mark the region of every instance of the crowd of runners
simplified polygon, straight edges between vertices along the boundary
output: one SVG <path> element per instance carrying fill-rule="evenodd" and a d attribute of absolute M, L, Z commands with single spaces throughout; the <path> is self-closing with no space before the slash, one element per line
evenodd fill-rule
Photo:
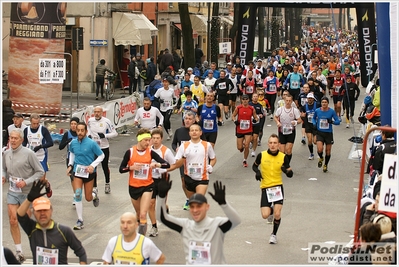
<path fill-rule="evenodd" d="M 120 218 L 121 234 L 110 239 L 102 257 L 104 264 L 132 264 L 163 263 L 167 257 L 156 245 L 155 237 L 159 234 L 157 220 L 181 234 L 187 264 L 226 264 L 223 252 L 224 234 L 242 222 L 234 208 L 226 201 L 225 185 L 217 181 L 211 183 L 214 193 L 208 188 L 213 169 L 217 161 L 215 145 L 218 137 L 218 128 L 230 123 L 234 123 L 237 150 L 243 155 L 241 167 L 248 168 L 248 156 L 255 158 L 252 168 L 261 190 L 260 210 L 262 218 L 274 223 L 269 243 L 276 244 L 284 196 L 282 175 L 292 178 L 295 172 L 291 167 L 292 153 L 298 131 L 302 132 L 301 145 L 307 145 L 309 152 L 308 161 L 317 158 L 316 166 L 326 173 L 332 156 L 332 147 L 334 143 L 333 128 L 346 121 L 346 128 L 354 124 L 355 104 L 359 97 L 360 66 L 356 35 L 344 31 L 336 32 L 326 28 L 304 28 L 304 42 L 297 46 L 283 45 L 266 58 L 257 58 L 243 66 L 238 58 L 233 57 L 225 69 L 218 69 L 215 62 L 211 63 L 209 69 L 203 66 L 195 75 L 191 67 L 187 67 L 180 81 L 172 66 L 155 77 L 154 81 L 146 89 L 142 107 L 138 109 L 133 123 L 140 127 L 137 133 L 137 143 L 126 151 L 120 161 L 119 172 L 128 175 L 129 194 L 135 213 L 124 213 Z M 52 140 L 48 140 L 48 130 L 37 123 L 40 118 L 36 113 L 31 115 L 31 125 L 23 129 L 19 120 L 22 115 L 16 113 L 13 124 L 8 128 L 9 142 L 3 156 L 3 184 L 9 180 L 7 201 L 11 233 L 15 244 L 17 260 L 22 263 L 25 259 L 21 245 L 21 237 L 18 222 L 28 235 L 35 263 L 42 264 L 48 260 L 66 264 L 65 253 L 69 245 L 77 254 L 82 264 L 87 261 L 84 249 L 68 226 L 56 226 L 51 218 L 52 206 L 49 199 L 53 193 L 45 175 L 47 164 L 47 148 L 54 145 Z M 111 194 L 111 180 L 108 162 L 110 152 L 108 139 L 118 136 L 113 124 L 103 114 L 102 107 L 94 107 L 94 115 L 86 124 L 77 118 L 70 119 L 70 129 L 64 135 L 59 145 L 60 150 L 67 148 L 66 175 L 70 178 L 73 191 L 73 201 L 77 214 L 77 220 L 74 230 L 84 230 L 82 196 L 96 207 L 100 204 L 97 183 L 97 166 L 101 163 L 105 178 L 104 193 Z M 186 199 L 182 209 L 189 210 L 192 219 L 177 218 L 169 214 L 167 195 L 172 185 L 169 173 L 177 169 L 180 173 L 182 189 Z M 46 252 L 47 244 L 36 235 L 45 227 L 61 245 L 59 255 L 56 249 Z M 205 195 L 209 192 L 212 198 L 224 209 L 225 217 L 210 218 L 206 215 L 210 205 Z M 182 118 L 182 126 L 173 132 L 170 120 L 173 113 L 179 113 Z M 263 137 L 265 124 L 268 119 L 277 126 L 270 136 Z M 32 204 L 35 218 L 41 225 L 35 227 L 28 208 Z M 151 228 L 147 232 L 147 216 L 151 222 Z M 164 142 L 164 138 L 168 141 L 172 139 L 170 149 Z M 259 151 L 262 140 L 268 144 Z M 328 107 L 331 100 L 335 108 Z"/>

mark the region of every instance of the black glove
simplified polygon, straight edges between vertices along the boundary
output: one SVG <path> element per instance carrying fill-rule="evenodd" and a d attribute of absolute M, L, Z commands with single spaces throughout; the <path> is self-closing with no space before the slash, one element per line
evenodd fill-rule
<path fill-rule="evenodd" d="M 165 198 L 168 192 L 171 188 L 172 184 L 172 181 L 169 181 L 167 178 L 167 173 L 163 174 L 162 173 L 162 178 L 160 180 L 158 184 L 158 193 L 159 197 L 164 198 Z"/>
<path fill-rule="evenodd" d="M 159 99 L 160 104 L 161 103 L 164 103 L 164 100 L 163 99 Z"/>
<path fill-rule="evenodd" d="M 239 125 L 239 121 L 237 120 L 233 122 L 236 124 L 234 125 L 238 126 Z"/>
<path fill-rule="evenodd" d="M 209 193 L 214 200 L 220 205 L 226 204 L 225 195 L 225 186 L 219 181 L 215 181 L 214 184 L 215 194 L 212 194 L 210 191 Z"/>
<path fill-rule="evenodd" d="M 327 119 L 328 123 L 331 124 L 333 123 L 332 119 Z"/>
<path fill-rule="evenodd" d="M 46 183 L 44 180 L 43 182 L 39 180 L 34 182 L 32 187 L 30 191 L 27 196 L 27 200 L 31 202 L 32 202 L 36 199 L 46 194 L 46 192 L 42 193 L 41 194 L 41 190 L 45 187 Z"/>
<path fill-rule="evenodd" d="M 70 138 L 67 140 L 67 144 L 70 143 L 73 139 L 74 138 Z"/>
<path fill-rule="evenodd" d="M 252 119 L 252 123 L 255 124 L 257 123 L 256 119 Z"/>
<path fill-rule="evenodd" d="M 357 99 L 359 98 L 355 98 L 355 101 L 359 100 Z"/>
<path fill-rule="evenodd" d="M 221 121 L 218 121 L 217 124 L 218 126 L 222 126 L 223 125 Z"/>
<path fill-rule="evenodd" d="M 291 170 L 287 170 L 285 166 L 283 165 L 282 164 L 281 169 L 285 174 L 286 174 L 288 178 L 292 178 L 293 176 L 293 171 Z"/>
<path fill-rule="evenodd" d="M 34 148 L 33 150 L 36 154 L 37 151 L 43 148 L 42 145 L 40 145 L 35 147 Z"/>
<path fill-rule="evenodd" d="M 260 171 L 258 170 L 255 175 L 255 179 L 258 181 L 261 181 L 263 179 Z"/>
<path fill-rule="evenodd" d="M 103 133 L 97 133 L 100 138 L 105 138 L 105 134 Z"/>

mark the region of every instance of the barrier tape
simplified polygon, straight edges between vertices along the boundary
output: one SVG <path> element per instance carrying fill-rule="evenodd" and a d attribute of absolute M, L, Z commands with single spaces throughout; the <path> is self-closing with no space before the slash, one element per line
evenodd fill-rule
<path fill-rule="evenodd" d="M 17 107 L 31 108 L 42 109 L 49 109 L 60 108 L 60 110 L 79 110 L 84 108 L 87 106 L 82 106 L 79 108 L 75 105 L 76 107 L 71 109 L 69 105 L 69 107 L 66 105 L 61 105 L 61 106 L 49 104 L 49 106 L 41 106 L 29 104 L 25 104 L 22 102 L 18 102 L 16 103 L 12 103 L 12 106 Z"/>

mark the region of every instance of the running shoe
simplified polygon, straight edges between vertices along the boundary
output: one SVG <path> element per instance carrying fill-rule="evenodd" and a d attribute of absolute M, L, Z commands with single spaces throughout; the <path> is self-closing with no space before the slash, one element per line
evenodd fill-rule
<path fill-rule="evenodd" d="M 93 187 L 92 192 L 93 193 L 98 194 L 98 188 L 97 187 Z"/>
<path fill-rule="evenodd" d="M 80 230 L 84 228 L 84 226 L 83 221 L 80 220 L 79 219 L 73 229 L 76 230 Z"/>
<path fill-rule="evenodd" d="M 110 194 L 111 192 L 110 184 L 108 183 L 106 183 L 105 186 L 105 194 Z"/>
<path fill-rule="evenodd" d="M 350 125 L 348 124 L 346 124 L 346 128 L 349 128 Z"/>
<path fill-rule="evenodd" d="M 259 139 L 258 144 L 258 146 L 261 146 L 261 141 Z"/>
<path fill-rule="evenodd" d="M 251 153 L 251 157 L 255 157 L 256 156 L 255 151 L 252 151 Z"/>
<path fill-rule="evenodd" d="M 267 223 L 271 224 L 273 221 L 273 214 L 272 214 L 270 215 L 269 215 L 267 219 Z"/>
<path fill-rule="evenodd" d="M 100 201 L 98 196 L 97 193 L 92 192 L 94 193 L 92 193 L 93 197 L 93 203 L 94 207 L 98 207 L 99 205 L 99 201 Z"/>
<path fill-rule="evenodd" d="M 271 235 L 269 240 L 269 244 L 277 244 L 277 239 L 276 235 L 272 234 Z"/>
<path fill-rule="evenodd" d="M 272 115 L 270 118 L 270 120 L 273 120 L 274 119 Z"/>
<path fill-rule="evenodd" d="M 158 234 L 158 228 L 154 227 L 153 226 L 149 232 L 149 236 L 152 237 L 156 237 Z"/>
<path fill-rule="evenodd" d="M 16 255 L 15 255 L 17 260 L 21 263 L 22 263 L 26 260 L 22 252 L 20 251 L 16 251 Z"/>
<path fill-rule="evenodd" d="M 310 154 L 309 158 L 307 159 L 312 160 L 314 159 L 314 154 Z"/>
<path fill-rule="evenodd" d="M 227 113 L 225 113 L 225 119 L 228 120 L 229 116 L 229 114 Z"/>
<path fill-rule="evenodd" d="M 183 210 L 189 210 L 189 202 L 188 204 L 189 200 L 187 198 L 186 202 L 183 207 Z"/>
<path fill-rule="evenodd" d="M 305 137 L 302 137 L 301 142 L 304 146 L 306 144 Z"/>
<path fill-rule="evenodd" d="M 249 147 L 249 149 L 252 149 L 253 145 L 252 142 L 250 142 Z"/>
<path fill-rule="evenodd" d="M 243 167 L 248 167 L 247 161 L 245 159 L 243 162 Z"/>
<path fill-rule="evenodd" d="M 350 121 L 353 125 L 354 124 L 354 120 L 353 117 L 350 117 Z"/>
<path fill-rule="evenodd" d="M 323 163 L 323 158 L 319 158 L 318 164 L 318 168 L 321 168 Z"/>
<path fill-rule="evenodd" d="M 325 174 L 328 170 L 327 165 L 324 165 L 323 167 L 323 171 Z"/>
<path fill-rule="evenodd" d="M 46 188 L 46 194 L 48 198 L 51 198 L 52 194 L 52 191 L 50 183 L 47 181 Z"/>

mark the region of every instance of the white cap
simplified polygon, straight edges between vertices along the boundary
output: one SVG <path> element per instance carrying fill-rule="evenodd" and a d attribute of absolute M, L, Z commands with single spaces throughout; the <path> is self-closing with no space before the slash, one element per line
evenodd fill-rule
<path fill-rule="evenodd" d="M 307 98 L 310 98 L 317 99 L 315 98 L 313 93 L 308 93 L 307 96 Z"/>

